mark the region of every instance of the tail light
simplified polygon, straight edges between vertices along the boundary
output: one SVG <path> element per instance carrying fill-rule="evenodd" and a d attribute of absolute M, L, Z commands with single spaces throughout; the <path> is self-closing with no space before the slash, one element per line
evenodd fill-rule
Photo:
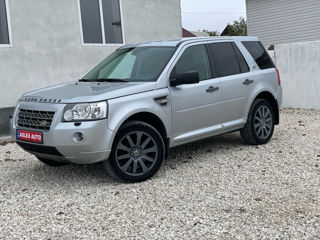
<path fill-rule="evenodd" d="M 279 71 L 276 67 L 275 69 L 277 73 L 278 79 L 278 84 L 280 87 L 281 83 Z"/>

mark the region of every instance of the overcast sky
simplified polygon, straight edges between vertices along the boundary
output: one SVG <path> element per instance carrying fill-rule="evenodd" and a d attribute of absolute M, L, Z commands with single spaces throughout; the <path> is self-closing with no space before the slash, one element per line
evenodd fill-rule
<path fill-rule="evenodd" d="M 217 30 L 221 33 L 227 24 L 232 22 L 237 19 L 241 16 L 246 17 L 246 13 L 245 0 L 181 0 L 182 16 L 182 24 L 185 29 L 192 31 L 202 30 L 204 29 L 212 31 L 213 30 Z"/>

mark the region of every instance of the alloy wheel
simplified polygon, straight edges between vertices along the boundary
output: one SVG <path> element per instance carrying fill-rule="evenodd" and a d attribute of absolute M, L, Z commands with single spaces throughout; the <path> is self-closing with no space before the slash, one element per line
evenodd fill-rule
<path fill-rule="evenodd" d="M 125 173 L 132 176 L 137 176 L 142 175 L 150 171 L 154 165 L 158 156 L 158 148 L 155 141 L 152 136 L 145 132 L 141 131 L 135 131 L 127 134 L 120 140 L 116 147 L 116 162 L 121 170 Z"/>
<path fill-rule="evenodd" d="M 272 114 L 270 109 L 266 106 L 260 106 L 257 110 L 254 117 L 254 129 L 256 134 L 259 138 L 264 139 L 268 138 L 272 131 L 272 124 L 273 126 L 272 119 Z"/>

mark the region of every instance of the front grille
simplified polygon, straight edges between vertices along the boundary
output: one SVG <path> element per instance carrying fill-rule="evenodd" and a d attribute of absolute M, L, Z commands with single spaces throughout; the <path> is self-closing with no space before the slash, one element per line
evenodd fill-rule
<path fill-rule="evenodd" d="M 54 147 L 46 146 L 34 144 L 30 144 L 21 142 L 17 142 L 18 145 L 26 151 L 34 153 L 46 154 L 51 155 L 60 156 L 64 156 Z"/>
<path fill-rule="evenodd" d="M 17 124 L 20 127 L 35 129 L 45 130 L 49 130 L 52 123 L 52 122 L 55 112 L 45 111 L 28 110 L 24 109 L 19 109 Z"/>

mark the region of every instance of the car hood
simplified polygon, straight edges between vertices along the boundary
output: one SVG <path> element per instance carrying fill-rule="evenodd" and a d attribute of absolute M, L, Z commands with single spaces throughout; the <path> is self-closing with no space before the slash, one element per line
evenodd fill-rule
<path fill-rule="evenodd" d="M 110 99 L 134 94 L 142 92 L 154 90 L 156 86 L 156 82 L 113 82 L 103 82 L 99 83 L 95 82 L 73 82 L 71 83 L 63 84 L 34 91 L 24 94 L 21 100 L 24 101 L 36 102 L 63 103 L 91 102 L 97 101 L 101 101 Z"/>

